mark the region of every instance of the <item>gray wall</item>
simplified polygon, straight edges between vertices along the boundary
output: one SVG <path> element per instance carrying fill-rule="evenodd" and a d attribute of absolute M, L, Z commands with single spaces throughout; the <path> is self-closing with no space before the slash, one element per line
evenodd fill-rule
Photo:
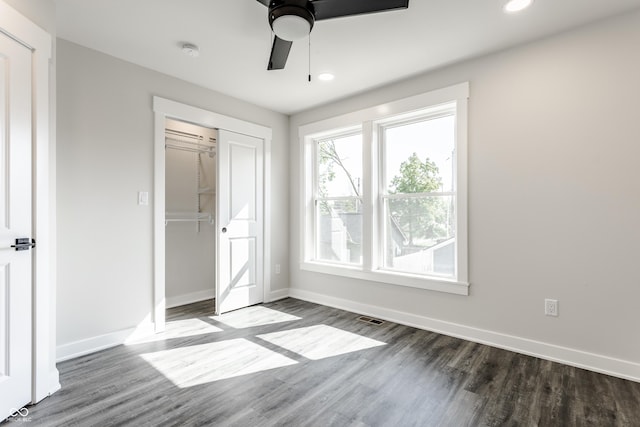
<path fill-rule="evenodd" d="M 640 91 L 640 13 L 634 13 L 517 48 L 429 73 L 290 117 L 291 229 L 291 289 L 422 316 L 638 363 L 640 359 L 640 342 L 637 338 L 640 294 L 640 225 L 640 128 L 638 95 Z M 469 124 L 469 222 L 470 296 L 460 296 L 318 274 L 298 269 L 299 252 L 300 156 L 298 126 L 465 81 L 470 81 Z M 544 317 L 544 298 L 559 299 L 560 317 Z"/>
<path fill-rule="evenodd" d="M 271 277 L 273 290 L 288 287 L 288 146 L 288 117 L 250 104 L 58 39 L 58 104 L 58 341 L 59 346 L 80 340 L 134 327 L 150 317 L 152 304 L 152 193 L 149 206 L 137 206 L 137 192 L 141 190 L 151 191 L 153 186 L 153 125 L 152 96 L 158 96 L 273 128 L 271 190 L 272 206 L 270 230 L 273 236 L 271 250 L 272 262 L 283 264 L 282 274 Z"/>
<path fill-rule="evenodd" d="M 152 279 L 152 209 L 136 205 L 136 191 L 152 189 L 153 120 L 150 97 L 156 95 L 271 127 L 274 131 L 272 162 L 272 264 L 282 263 L 282 275 L 272 277 L 272 289 L 291 287 L 313 292 L 637 362 L 640 358 L 640 343 L 637 339 L 637 303 L 640 299 L 640 271 L 635 267 L 640 253 L 640 172 L 636 165 L 640 154 L 640 123 L 638 119 L 640 15 L 635 13 L 515 49 L 425 74 L 348 99 L 293 116 L 288 129 L 286 117 L 58 39 L 57 75 L 58 93 L 58 345 L 135 326 L 150 314 Z M 463 297 L 299 271 L 299 143 L 296 129 L 300 125 L 461 82 L 471 81 L 469 136 L 469 207 L 471 296 Z M 55 35 L 54 3 L 50 1 L 5 0 Z M 560 299 L 560 318 L 543 317 L 543 300 L 548 297 Z"/>

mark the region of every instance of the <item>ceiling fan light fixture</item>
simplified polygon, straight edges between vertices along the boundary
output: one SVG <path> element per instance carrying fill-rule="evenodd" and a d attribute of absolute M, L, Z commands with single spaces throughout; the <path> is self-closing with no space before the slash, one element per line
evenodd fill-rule
<path fill-rule="evenodd" d="M 293 41 L 303 38 L 309 35 L 311 27 L 308 21 L 300 16 L 292 15 L 283 15 L 273 21 L 272 28 L 276 36 L 284 40 Z"/>
<path fill-rule="evenodd" d="M 533 0 L 510 0 L 505 3 L 504 8 L 505 13 L 514 13 L 519 12 L 529 7 L 533 2 Z"/>
<path fill-rule="evenodd" d="M 312 13 L 307 9 L 303 7 L 294 5 L 281 5 L 270 10 L 269 18 L 270 26 L 277 37 L 283 40 L 289 41 L 293 41 L 301 39 L 309 35 L 314 24 L 315 19 Z"/>
<path fill-rule="evenodd" d="M 313 28 L 315 21 L 336 18 L 408 8 L 410 0 L 256 0 L 268 8 L 268 18 L 269 24 L 274 34 L 267 70 L 280 70 L 284 69 L 293 41 L 309 36 Z M 309 37 L 309 58 L 311 50 L 310 46 L 311 38 Z M 307 77 L 311 82 L 311 74 Z"/>

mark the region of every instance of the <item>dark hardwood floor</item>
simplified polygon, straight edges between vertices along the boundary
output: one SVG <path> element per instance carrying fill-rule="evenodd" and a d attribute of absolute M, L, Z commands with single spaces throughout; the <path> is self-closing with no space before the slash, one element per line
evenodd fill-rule
<path fill-rule="evenodd" d="M 351 426 L 640 426 L 640 384 L 388 322 L 376 326 L 359 320 L 355 314 L 293 299 L 243 309 L 212 319 L 211 300 L 169 310 L 167 332 L 154 340 L 131 343 L 58 364 L 63 389 L 29 409 L 30 425 L 63 426 Z"/>

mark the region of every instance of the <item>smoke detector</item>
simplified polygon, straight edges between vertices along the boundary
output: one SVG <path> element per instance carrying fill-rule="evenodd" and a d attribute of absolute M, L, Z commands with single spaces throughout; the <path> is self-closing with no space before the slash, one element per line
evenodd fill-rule
<path fill-rule="evenodd" d="M 199 50 L 198 46 L 193 44 L 187 43 L 186 43 L 182 45 L 182 51 L 185 55 L 193 57 L 198 57 L 199 55 Z"/>

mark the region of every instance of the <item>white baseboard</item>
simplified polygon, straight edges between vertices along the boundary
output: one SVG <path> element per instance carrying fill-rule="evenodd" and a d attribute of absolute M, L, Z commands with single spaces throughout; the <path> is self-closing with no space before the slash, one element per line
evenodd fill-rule
<path fill-rule="evenodd" d="M 450 336 L 544 359 L 633 381 L 640 382 L 640 363 L 633 362 L 510 335 L 403 312 L 378 306 L 370 305 L 299 289 L 292 288 L 274 291 L 269 294 L 270 301 L 291 297 L 311 302 L 383 319 L 389 321 Z M 133 336 L 141 336 L 153 334 L 154 330 L 152 322 L 135 328 L 115 332 L 62 345 L 57 347 L 57 362 L 70 359 L 122 344 Z M 209 296 L 194 300 L 175 305 L 180 305 L 212 298 Z M 59 385 L 59 381 L 55 379 L 53 383 Z"/>
<path fill-rule="evenodd" d="M 98 336 L 80 340 L 58 346 L 56 350 L 56 362 L 60 362 L 78 357 L 116 346 L 125 343 L 128 339 L 150 335 L 155 333 L 154 324 L 150 322 L 145 322 L 137 327 L 110 333 Z"/>
<path fill-rule="evenodd" d="M 166 308 L 171 308 L 201 301 L 209 299 L 213 299 L 215 297 L 215 293 L 213 289 L 209 289 L 207 290 L 199 291 L 181 295 L 166 298 Z"/>
<path fill-rule="evenodd" d="M 273 291 L 270 292 L 267 302 L 271 302 L 275 301 L 289 297 L 289 290 L 287 287 L 286 289 L 282 289 Z"/>
<path fill-rule="evenodd" d="M 129 339 L 150 335 L 154 333 L 154 325 L 151 323 L 145 323 L 138 327 L 114 332 L 98 336 L 76 341 L 58 346 L 56 350 L 56 362 L 60 362 L 78 357 L 126 343 Z M 206 290 L 178 296 L 166 298 L 166 307 L 170 308 L 205 300 L 214 298 L 214 294 L 213 290 Z M 288 297 L 288 289 L 272 291 L 269 295 L 269 302 Z"/>
<path fill-rule="evenodd" d="M 468 326 L 444 321 L 372 305 L 365 304 L 299 289 L 291 288 L 288 293 L 291 297 L 311 302 L 379 318 L 401 324 L 499 348 L 596 372 L 633 381 L 640 382 L 640 363 L 633 362 L 546 343 Z"/>

